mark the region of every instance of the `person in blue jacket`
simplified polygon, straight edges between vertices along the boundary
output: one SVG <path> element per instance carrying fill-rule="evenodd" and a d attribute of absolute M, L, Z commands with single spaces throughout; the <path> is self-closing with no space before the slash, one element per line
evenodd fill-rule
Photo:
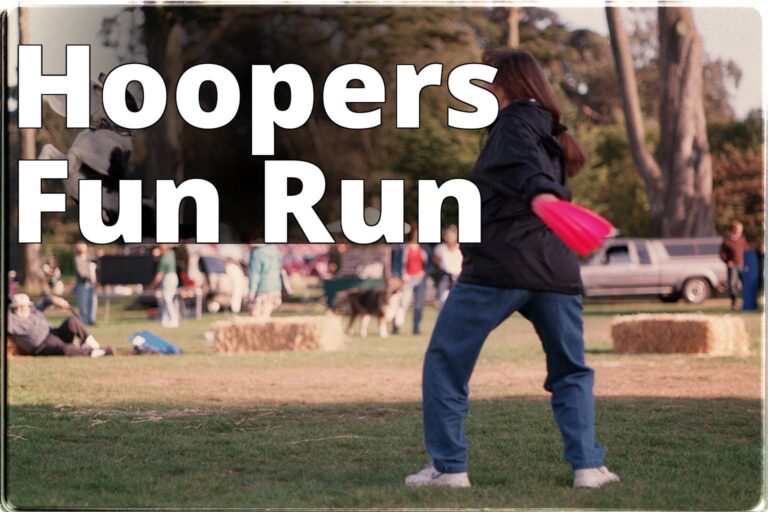
<path fill-rule="evenodd" d="M 249 254 L 248 271 L 248 299 L 251 315 L 265 318 L 271 316 L 272 312 L 280 306 L 282 301 L 282 253 L 276 245 L 254 244 Z"/>
<path fill-rule="evenodd" d="M 488 128 L 488 136 L 470 177 L 481 193 L 481 243 L 462 243 L 463 269 L 438 316 L 425 357 L 422 384 L 425 445 L 432 460 L 426 468 L 405 478 L 408 486 L 469 487 L 467 445 L 463 424 L 468 411 L 468 383 L 486 336 L 516 310 L 534 325 L 546 353 L 547 376 L 543 387 L 552 394 L 551 405 L 564 442 L 564 453 L 574 472 L 573 486 L 594 488 L 619 479 L 604 466 L 605 451 L 596 440 L 592 369 L 585 364 L 579 258 L 532 212 L 532 200 L 571 200 L 566 179 L 578 173 L 587 160 L 583 150 L 560 122 L 560 111 L 556 97 L 539 63 L 527 52 L 495 50 L 484 53 L 483 62 L 498 69 L 493 83 L 488 88 L 497 98 L 500 109 L 496 121 Z"/>

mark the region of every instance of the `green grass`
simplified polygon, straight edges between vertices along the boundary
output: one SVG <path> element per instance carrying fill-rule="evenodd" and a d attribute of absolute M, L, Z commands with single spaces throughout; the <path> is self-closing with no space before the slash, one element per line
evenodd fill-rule
<path fill-rule="evenodd" d="M 761 452 L 760 401 L 737 400 L 602 400 L 598 411 L 599 435 L 609 450 L 613 468 L 624 481 L 597 491 L 575 491 L 569 488 L 571 473 L 561 458 L 559 438 L 546 399 L 509 399 L 474 402 L 468 423 L 474 488 L 466 492 L 408 489 L 400 484 L 406 472 L 419 469 L 424 460 L 421 438 L 420 410 L 417 404 L 361 404 L 233 408 L 221 409 L 143 404 L 132 407 L 83 411 L 70 407 L 26 406 L 10 408 L 13 419 L 9 449 L 9 500 L 15 506 L 39 508 L 64 507 L 456 507 L 582 507 L 717 510 L 745 509 L 756 505 L 760 496 Z"/>
<path fill-rule="evenodd" d="M 468 422 L 473 488 L 465 492 L 407 489 L 401 483 L 404 476 L 424 463 L 419 402 L 371 400 L 365 403 L 308 404 L 284 399 L 220 405 L 204 399 L 211 375 L 242 375 L 251 372 L 329 369 L 339 373 L 339 390 L 344 388 L 344 370 L 363 367 L 418 370 L 427 341 L 426 336 L 402 335 L 385 340 L 352 338 L 344 351 L 332 353 L 270 353 L 214 356 L 203 334 L 210 322 L 226 316 L 208 314 L 201 320 L 185 320 L 180 329 L 164 330 L 139 312 L 113 307 L 112 323 L 99 325 L 93 329 L 101 343 L 129 350 L 128 334 L 147 327 L 181 346 L 185 354 L 177 357 L 25 358 L 8 362 L 8 501 L 18 508 L 107 507 L 562 507 L 712 510 L 747 509 L 759 503 L 762 489 L 762 402 L 758 399 L 653 399 L 638 391 L 637 396 L 598 400 L 598 437 L 608 451 L 608 465 L 623 477 L 620 483 L 595 491 L 572 491 L 570 467 L 562 460 L 561 442 L 546 398 L 517 396 L 514 379 L 492 399 L 474 400 Z M 682 356 L 621 356 L 610 353 L 609 326 L 613 315 L 624 312 L 702 310 L 711 313 L 727 313 L 727 303 L 713 300 L 706 308 L 648 303 L 589 303 L 585 313 L 585 336 L 589 360 L 623 364 L 628 361 L 648 361 L 668 366 L 672 376 L 677 364 L 718 365 L 727 379 L 729 368 L 762 367 L 762 315 L 741 314 L 751 335 L 753 355 L 747 358 L 686 358 Z M 517 363 L 543 366 L 543 354 L 532 327 L 516 315 L 491 335 L 478 364 Z M 174 378 L 179 372 L 196 378 L 164 387 L 153 383 L 153 378 Z M 424 320 L 428 333 L 436 314 L 430 308 Z M 371 376 L 371 386 L 392 385 Z"/>

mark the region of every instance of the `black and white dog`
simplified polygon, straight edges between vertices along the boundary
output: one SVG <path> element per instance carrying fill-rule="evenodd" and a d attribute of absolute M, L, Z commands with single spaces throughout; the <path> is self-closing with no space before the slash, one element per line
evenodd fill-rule
<path fill-rule="evenodd" d="M 334 299 L 333 304 L 335 310 L 349 315 L 349 323 L 347 329 L 347 334 L 352 334 L 355 320 L 360 316 L 360 337 L 366 337 L 371 316 L 378 318 L 379 324 L 379 334 L 383 339 L 388 336 L 387 326 L 394 318 L 401 304 L 401 292 L 402 282 L 396 278 L 388 278 L 384 288 L 370 289 L 352 289 L 339 292 Z"/>

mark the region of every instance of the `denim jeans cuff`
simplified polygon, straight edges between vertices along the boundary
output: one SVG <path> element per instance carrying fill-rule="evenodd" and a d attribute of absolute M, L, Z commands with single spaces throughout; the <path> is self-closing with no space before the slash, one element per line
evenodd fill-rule
<path fill-rule="evenodd" d="M 604 466 L 604 460 L 594 460 L 596 461 L 571 462 L 572 468 L 575 472 L 575 470 L 592 468 L 598 468 Z"/>
<path fill-rule="evenodd" d="M 433 461 L 433 464 L 436 470 L 442 473 L 462 473 L 467 472 L 467 464 L 443 464 L 437 461 Z"/>

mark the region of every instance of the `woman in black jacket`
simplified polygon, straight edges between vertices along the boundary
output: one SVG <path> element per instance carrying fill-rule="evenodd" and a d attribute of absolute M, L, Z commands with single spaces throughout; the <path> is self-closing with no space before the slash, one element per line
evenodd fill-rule
<path fill-rule="evenodd" d="M 533 213 L 533 202 L 571 198 L 566 178 L 577 174 L 587 159 L 582 149 L 561 124 L 558 103 L 541 67 L 531 55 L 522 51 L 495 51 L 485 52 L 483 62 L 499 69 L 489 88 L 498 98 L 500 110 L 471 174 L 471 180 L 478 186 L 482 200 L 481 243 L 461 245 L 465 260 L 461 274 L 438 317 L 425 358 L 423 378 L 423 409 L 426 446 L 433 462 L 423 470 L 406 478 L 406 485 L 468 487 L 467 464 L 467 444 L 464 432 L 464 419 L 468 410 L 468 382 L 483 343 L 490 332 L 516 310 L 532 322 L 544 346 L 548 374 L 543 387 L 552 394 L 553 413 L 563 436 L 565 457 L 574 469 L 574 487 L 598 487 L 619 478 L 604 466 L 604 449 L 595 441 L 594 422 L 593 370 L 585 365 L 579 258 Z"/>

